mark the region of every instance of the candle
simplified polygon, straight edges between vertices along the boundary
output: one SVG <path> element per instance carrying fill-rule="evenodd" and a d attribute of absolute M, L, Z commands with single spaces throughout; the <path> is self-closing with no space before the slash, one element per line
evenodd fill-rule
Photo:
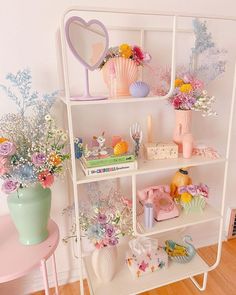
<path fill-rule="evenodd" d="M 147 142 L 150 143 L 153 141 L 153 137 L 152 139 L 153 134 L 151 133 L 153 133 L 152 128 L 152 116 L 150 115 L 148 115 L 147 120 Z"/>
<path fill-rule="evenodd" d="M 146 203 L 144 206 L 144 223 L 146 228 L 151 228 L 153 227 L 154 217 L 154 212 L 153 212 L 154 210 L 153 205 L 150 203 Z"/>

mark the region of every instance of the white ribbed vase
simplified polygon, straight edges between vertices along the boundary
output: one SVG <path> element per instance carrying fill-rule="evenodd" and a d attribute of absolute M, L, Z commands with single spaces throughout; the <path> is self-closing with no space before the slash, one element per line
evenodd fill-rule
<path fill-rule="evenodd" d="M 107 246 L 109 247 L 104 247 L 100 249 L 95 249 L 93 253 L 92 254 L 92 263 L 94 271 L 96 275 L 102 283 L 103 282 L 108 282 L 112 280 L 116 272 L 117 268 L 117 262 L 118 254 L 117 247 L 115 246 Z"/>
<path fill-rule="evenodd" d="M 116 95 L 119 96 L 128 96 L 130 95 L 129 90 L 130 85 L 138 79 L 138 67 L 136 63 L 131 59 L 120 57 L 113 57 L 115 58 L 110 58 L 103 67 L 102 69 L 104 82 L 105 82 L 111 93 L 111 91 L 112 83 L 112 78 L 110 72 L 111 65 L 113 62 L 113 67 L 115 70 L 115 77 L 116 81 L 115 83 L 116 91 Z"/>

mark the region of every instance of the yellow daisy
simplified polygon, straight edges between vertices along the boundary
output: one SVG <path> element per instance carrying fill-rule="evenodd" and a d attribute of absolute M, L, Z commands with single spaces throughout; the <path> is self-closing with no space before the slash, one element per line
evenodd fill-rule
<path fill-rule="evenodd" d="M 192 199 L 192 195 L 187 192 L 185 192 L 181 194 L 181 202 L 186 203 L 192 202 L 191 201 Z"/>
<path fill-rule="evenodd" d="M 180 91 L 184 93 L 188 93 L 192 91 L 192 87 L 191 84 L 187 83 L 189 84 L 184 84 L 180 87 Z"/>
<path fill-rule="evenodd" d="M 130 57 L 132 54 L 132 48 L 127 44 L 121 44 L 119 47 L 119 51 L 122 57 L 126 58 L 130 58 Z"/>

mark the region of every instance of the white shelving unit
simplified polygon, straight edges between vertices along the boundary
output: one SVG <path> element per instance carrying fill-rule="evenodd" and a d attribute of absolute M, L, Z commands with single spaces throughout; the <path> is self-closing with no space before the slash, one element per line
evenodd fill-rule
<path fill-rule="evenodd" d="M 138 170 L 118 173 L 103 176 L 85 177 L 83 172 L 76 163 L 74 155 L 74 138 L 73 129 L 72 110 L 74 106 L 88 106 L 122 104 L 135 104 L 153 102 L 157 102 L 167 98 L 172 92 L 175 75 L 175 49 L 176 23 L 178 16 L 174 13 L 161 13 L 150 11 L 149 12 L 130 10 L 123 10 L 92 8 L 79 8 L 75 7 L 66 11 L 62 18 L 61 25 L 61 35 L 62 57 L 63 70 L 65 86 L 65 96 L 60 98 L 65 105 L 67 111 L 70 139 L 71 153 L 72 157 L 71 162 L 72 169 L 71 174 L 77 226 L 79 266 L 80 276 L 80 281 L 83 282 L 83 262 L 85 267 L 91 295 L 134 295 L 155 288 L 181 280 L 190 278 L 199 290 L 205 290 L 207 281 L 207 274 L 219 264 L 221 255 L 222 241 L 223 219 L 225 198 L 229 151 L 235 95 L 236 81 L 236 73 L 234 77 L 231 106 L 231 111 L 229 117 L 227 144 L 226 154 L 224 158 L 213 160 L 195 156 L 188 160 L 183 158 L 153 161 L 140 160 L 138 164 Z M 153 96 L 138 99 L 130 97 L 125 99 L 121 98 L 98 101 L 74 101 L 70 100 L 70 89 L 68 71 L 67 50 L 64 29 L 66 17 L 73 12 L 76 16 L 82 11 L 123 15 L 124 14 L 155 16 L 169 16 L 173 17 L 172 49 L 172 57 L 171 88 L 167 96 L 163 97 Z M 132 182 L 133 216 L 133 227 L 134 233 L 138 236 L 145 236 L 162 233 L 180 229 L 190 226 L 197 225 L 218 220 L 219 222 L 218 248 L 217 257 L 214 265 L 210 266 L 197 254 L 190 263 L 184 264 L 171 263 L 166 270 L 153 273 L 134 280 L 131 275 L 128 268 L 124 263 L 124 254 L 128 246 L 122 243 L 119 247 L 120 265 L 115 277 L 111 282 L 105 284 L 99 282 L 94 273 L 91 263 L 91 257 L 83 255 L 82 251 L 79 218 L 79 205 L 78 186 L 82 184 L 120 177 L 130 177 Z M 195 167 L 207 165 L 214 165 L 218 163 L 224 163 L 224 176 L 223 193 L 220 212 L 219 212 L 208 204 L 203 214 L 196 214 L 186 215 L 182 214 L 177 218 L 157 223 L 149 232 L 144 228 L 142 222 L 142 216 L 136 217 L 136 204 L 137 176 L 146 174 L 166 171 L 183 167 Z M 201 287 L 193 277 L 199 274 L 203 274 L 203 282 Z M 236 20 L 233 18 L 223 18 L 211 16 L 198 16 L 203 18 L 214 19 Z M 144 30 L 140 27 L 140 33 L 141 43 L 143 43 L 143 36 Z M 84 295 L 84 289 L 83 284 L 80 284 L 81 295 Z M 178 15 L 184 17 L 195 17 L 199 15 L 187 15 Z"/>

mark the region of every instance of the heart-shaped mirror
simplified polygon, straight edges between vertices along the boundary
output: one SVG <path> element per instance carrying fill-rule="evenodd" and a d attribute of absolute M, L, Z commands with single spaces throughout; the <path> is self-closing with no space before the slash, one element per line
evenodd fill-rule
<path fill-rule="evenodd" d="M 77 16 L 73 16 L 67 20 L 65 27 L 66 39 L 69 46 L 71 50 L 74 55 L 83 65 L 88 71 L 88 69 L 92 71 L 98 68 L 102 62 L 106 54 L 108 47 L 108 34 L 106 29 L 104 25 L 99 21 L 94 19 L 87 22 L 81 18 Z M 83 97 L 77 97 L 73 99 L 82 100 L 80 99 L 86 100 L 87 98 L 94 99 L 106 99 L 103 97 L 93 97 L 89 94 L 88 81 L 88 74 L 86 71 L 86 88 Z"/>

